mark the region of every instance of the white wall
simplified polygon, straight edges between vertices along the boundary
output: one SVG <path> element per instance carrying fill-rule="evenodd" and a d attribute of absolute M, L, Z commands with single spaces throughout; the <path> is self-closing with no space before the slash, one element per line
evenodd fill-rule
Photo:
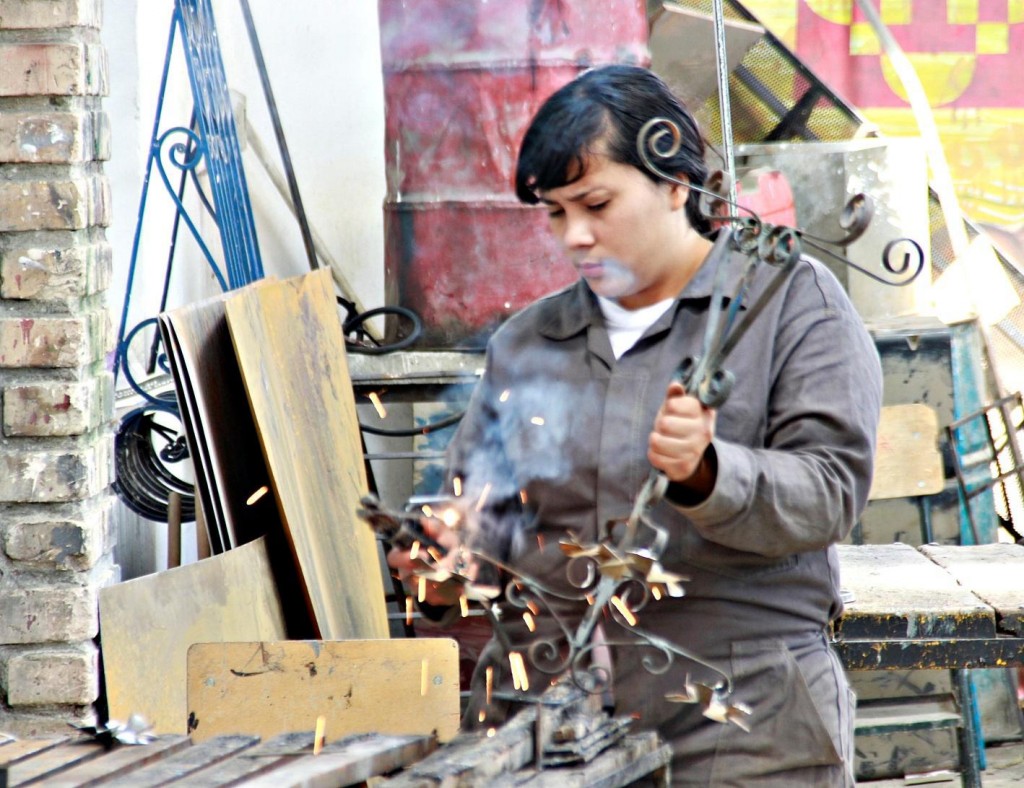
<path fill-rule="evenodd" d="M 306 212 L 330 255 L 339 261 L 358 301 L 369 308 L 384 303 L 382 209 L 385 188 L 383 92 L 376 3 L 323 0 L 283 3 L 272 0 L 249 0 Z M 113 194 L 113 223 L 107 234 L 113 246 L 115 272 L 109 300 L 116 325 L 123 302 L 143 180 L 173 6 L 171 0 L 106 0 L 103 37 L 110 61 L 110 95 L 104 104 L 112 123 L 112 158 L 106 168 Z M 283 277 L 310 270 L 299 228 L 249 146 L 243 156 L 265 272 Z M 239 3 L 228 0 L 212 0 L 229 87 L 243 97 L 248 121 L 271 154 L 273 165 L 284 171 Z M 156 313 L 168 254 L 170 203 L 155 170 L 151 179 L 136 280 L 133 285 L 130 324 Z M 191 239 L 180 244 L 174 265 L 170 306 L 186 303 L 219 290 Z M 191 97 L 178 37 L 161 126 L 188 125 Z M 203 219 L 204 236 L 217 237 L 211 221 Z"/>

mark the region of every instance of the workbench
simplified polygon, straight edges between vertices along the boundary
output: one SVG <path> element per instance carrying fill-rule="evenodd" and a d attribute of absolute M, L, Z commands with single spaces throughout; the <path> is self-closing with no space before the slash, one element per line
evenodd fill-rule
<path fill-rule="evenodd" d="M 834 625 L 834 644 L 847 670 L 947 669 L 952 672 L 959 709 L 957 724 L 962 779 L 964 786 L 980 786 L 980 764 L 974 720 L 971 713 L 971 687 L 965 670 L 979 668 L 1004 668 L 1024 665 L 1024 546 L 1007 544 L 968 546 L 927 545 L 917 548 L 898 543 L 887 545 L 839 545 L 842 590 L 848 600 L 844 614 Z"/>

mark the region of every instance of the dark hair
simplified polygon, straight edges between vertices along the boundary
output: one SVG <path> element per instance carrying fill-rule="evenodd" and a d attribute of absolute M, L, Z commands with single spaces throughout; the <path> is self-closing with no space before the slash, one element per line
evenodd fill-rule
<path fill-rule="evenodd" d="M 667 118 L 678 125 L 682 135 L 680 149 L 674 157 L 656 161 L 659 167 L 670 174 L 684 176 L 694 185 L 703 186 L 708 173 L 704 158 L 704 142 L 694 117 L 656 74 L 644 68 L 625 65 L 611 65 L 585 71 L 549 97 L 534 116 L 520 146 L 515 182 L 516 195 L 523 203 L 536 204 L 540 201 L 539 193 L 571 183 L 583 176 L 587 157 L 604 141 L 606 154 L 614 161 L 633 166 L 655 181 L 660 179 L 645 167 L 637 151 L 637 136 L 646 122 L 656 117 Z M 708 234 L 712 227 L 699 211 L 700 194 L 692 189 L 688 195 L 686 210 L 689 221 L 700 232 Z"/>

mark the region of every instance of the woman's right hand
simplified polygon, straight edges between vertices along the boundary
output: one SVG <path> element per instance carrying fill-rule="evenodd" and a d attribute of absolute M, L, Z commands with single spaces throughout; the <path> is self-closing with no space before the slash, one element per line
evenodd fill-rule
<path fill-rule="evenodd" d="M 396 573 L 408 595 L 433 606 L 444 607 L 458 604 L 466 581 L 472 582 L 478 574 L 478 564 L 469 557 L 469 552 L 462 543 L 459 533 L 436 518 L 424 517 L 420 521 L 424 534 L 441 546 L 445 554 L 435 548 L 429 550 L 421 544 L 408 547 L 392 547 L 387 554 L 387 563 Z"/>

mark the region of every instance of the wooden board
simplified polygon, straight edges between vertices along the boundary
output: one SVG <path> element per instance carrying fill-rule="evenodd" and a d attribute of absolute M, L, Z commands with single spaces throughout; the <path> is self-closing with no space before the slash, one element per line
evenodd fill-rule
<path fill-rule="evenodd" d="M 117 584 L 100 591 L 100 629 L 109 718 L 125 721 L 134 713 L 142 714 L 159 734 L 187 733 L 186 658 L 189 646 L 198 642 L 284 639 L 285 624 L 264 541 L 263 537 L 236 549 L 188 565 Z"/>
<path fill-rule="evenodd" d="M 155 761 L 188 747 L 191 743 L 187 736 L 173 735 L 158 738 L 148 745 L 118 747 L 101 756 L 80 764 L 74 765 L 48 777 L 46 781 L 47 788 L 71 788 L 77 786 L 102 782 L 142 768 Z"/>
<path fill-rule="evenodd" d="M 344 339 L 329 270 L 324 269 L 278 282 L 263 280 L 234 292 L 226 301 L 228 323 L 276 497 L 319 636 L 326 640 L 387 638 L 388 631 L 378 547 L 370 529 L 356 515 L 360 499 L 368 490 L 352 387 L 348 372 Z"/>
<path fill-rule="evenodd" d="M 933 561 L 944 568 L 962 585 L 995 609 L 1000 629 L 1020 637 L 1024 635 L 1024 546 L 1013 544 L 991 544 L 971 546 L 925 546 L 920 550 Z"/>
<path fill-rule="evenodd" d="M 958 584 L 954 578 L 915 549 L 906 545 L 838 545 L 842 589 L 853 594 L 853 600 L 847 604 L 844 616 L 836 623 L 836 636 L 843 639 L 884 639 L 950 637 L 991 637 L 995 635 L 995 618 L 992 609 L 969 591 Z"/>
<path fill-rule="evenodd" d="M 229 732 L 254 734 L 263 738 L 314 729 L 318 715 L 326 717 L 326 736 L 329 742 L 355 733 L 414 734 L 436 735 L 441 742 L 452 739 L 458 731 L 460 717 L 458 651 L 455 640 L 436 638 L 399 640 L 295 641 L 194 644 L 188 651 L 187 686 L 190 732 L 194 741 L 202 741 Z"/>
<path fill-rule="evenodd" d="M 171 363 L 179 403 L 186 421 L 186 436 L 196 472 L 196 486 L 211 533 L 211 543 L 216 553 L 237 546 L 282 526 L 272 495 L 266 494 L 249 504 L 249 498 L 270 483 L 227 325 L 224 306 L 225 294 L 161 314 L 158 320 Z"/>
<path fill-rule="evenodd" d="M 879 427 L 873 482 L 869 495 L 870 500 L 930 495 L 942 492 L 945 483 L 942 458 L 938 445 L 939 431 L 938 416 L 935 408 L 920 404 L 883 406 Z"/>
<path fill-rule="evenodd" d="M 25 741 L 16 764 L 0 764 L 0 785 L 44 785 L 48 788 L 83 788 L 97 785 L 142 788 L 146 786 L 182 786 L 186 788 L 211 788 L 241 785 L 274 788 L 305 788 L 362 784 L 380 775 L 385 775 L 413 764 L 438 747 L 433 737 L 366 734 L 328 743 L 317 756 L 313 754 L 313 731 L 284 735 L 262 743 L 254 736 L 228 735 L 194 744 L 185 736 L 161 737 L 147 745 L 117 746 L 108 751 L 89 737 L 81 737 L 62 747 L 70 755 L 77 749 L 93 757 L 83 763 L 57 761 L 51 742 Z"/>

